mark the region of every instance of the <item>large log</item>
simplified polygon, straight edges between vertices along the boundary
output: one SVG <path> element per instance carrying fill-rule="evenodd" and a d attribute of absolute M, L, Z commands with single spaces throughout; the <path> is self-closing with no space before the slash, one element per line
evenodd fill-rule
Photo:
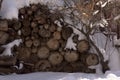
<path fill-rule="evenodd" d="M 97 65 L 99 62 L 99 58 L 96 54 L 90 53 L 86 54 L 83 54 L 81 57 L 82 62 L 86 65 L 89 66 Z"/>
<path fill-rule="evenodd" d="M 51 67 L 51 65 L 48 60 L 41 60 L 37 63 L 36 63 L 35 67 L 35 71 L 49 71 Z"/>
<path fill-rule="evenodd" d="M 88 51 L 90 47 L 89 42 L 86 40 L 80 40 L 78 44 L 77 43 L 77 48 L 80 53 L 83 53 Z"/>
<path fill-rule="evenodd" d="M 52 54 L 52 51 L 48 59 L 52 65 L 59 65 L 63 60 L 63 56 L 61 54 L 57 52 L 53 52 Z"/>
<path fill-rule="evenodd" d="M 40 59 L 43 59 L 48 58 L 49 54 L 49 49 L 46 47 L 40 47 L 38 50 L 37 54 Z"/>
<path fill-rule="evenodd" d="M 69 62 L 73 62 L 77 61 L 79 56 L 78 53 L 77 53 L 74 51 L 67 51 L 64 55 L 66 61 Z"/>

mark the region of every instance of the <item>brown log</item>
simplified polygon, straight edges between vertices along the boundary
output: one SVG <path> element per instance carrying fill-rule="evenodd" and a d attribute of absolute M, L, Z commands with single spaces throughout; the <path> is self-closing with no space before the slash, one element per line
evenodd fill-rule
<path fill-rule="evenodd" d="M 33 53 L 37 53 L 38 49 L 37 47 L 32 47 L 31 52 Z"/>
<path fill-rule="evenodd" d="M 26 47 L 31 47 L 33 43 L 34 42 L 30 39 L 28 40 L 26 40 L 25 43 Z"/>
<path fill-rule="evenodd" d="M 39 35 L 44 38 L 47 38 L 51 36 L 51 32 L 47 30 L 43 29 L 40 29 L 39 31 Z"/>
<path fill-rule="evenodd" d="M 99 63 L 99 59 L 97 55 L 92 53 L 87 53 L 89 54 L 85 54 L 81 56 L 81 59 L 84 64 L 88 66 L 89 66 L 97 65 Z"/>
<path fill-rule="evenodd" d="M 29 26 L 25 27 L 25 25 L 21 30 L 21 31 L 24 37 L 25 36 L 29 36 L 31 34 L 31 30 Z"/>
<path fill-rule="evenodd" d="M 12 27 L 16 30 L 19 30 L 20 29 L 22 25 L 21 22 L 17 21 L 15 21 Z"/>
<path fill-rule="evenodd" d="M 37 12 L 38 6 L 34 4 L 33 4 L 31 6 L 31 10 L 35 12 L 36 10 Z"/>
<path fill-rule="evenodd" d="M 69 62 L 73 62 L 77 61 L 79 56 L 75 51 L 70 51 L 72 52 L 69 51 L 65 53 L 64 56 L 66 61 Z"/>
<path fill-rule="evenodd" d="M 49 28 L 49 30 L 50 32 L 54 32 L 56 30 L 56 26 L 52 24 Z"/>
<path fill-rule="evenodd" d="M 62 35 L 63 39 L 67 40 L 71 35 L 73 33 L 73 29 L 69 27 L 63 27 L 62 30 Z"/>
<path fill-rule="evenodd" d="M 12 66 L 16 64 L 16 57 L 10 56 L 0 56 L 0 66 Z"/>
<path fill-rule="evenodd" d="M 0 31 L 8 31 L 8 22 L 5 20 L 1 20 L 0 23 Z"/>
<path fill-rule="evenodd" d="M 61 33 L 58 31 L 57 31 L 53 33 L 53 38 L 58 40 L 61 39 Z"/>
<path fill-rule="evenodd" d="M 39 58 L 43 59 L 48 58 L 49 54 L 49 49 L 46 47 L 40 47 L 38 50 L 37 54 Z"/>
<path fill-rule="evenodd" d="M 33 28 L 37 27 L 37 23 L 34 21 L 35 22 L 31 22 L 31 27 Z"/>
<path fill-rule="evenodd" d="M 33 46 L 38 47 L 40 44 L 40 40 L 38 39 L 34 39 L 33 42 Z"/>
<path fill-rule="evenodd" d="M 54 39 L 50 39 L 47 43 L 47 46 L 52 50 L 57 50 L 58 49 L 60 44 L 59 44 L 58 40 Z"/>
<path fill-rule="evenodd" d="M 19 49 L 18 54 L 18 59 L 21 61 L 27 61 L 29 58 L 31 54 L 31 50 L 28 48 L 23 47 Z"/>
<path fill-rule="evenodd" d="M 88 51 L 90 47 L 89 42 L 86 40 L 82 40 L 78 42 L 80 43 L 77 44 L 77 48 L 80 53 L 82 53 Z"/>
<path fill-rule="evenodd" d="M 37 69 L 34 71 L 49 71 L 51 67 L 51 65 L 48 60 L 41 60 L 35 65 L 35 69 Z"/>
<path fill-rule="evenodd" d="M 60 53 L 56 52 L 55 52 L 51 53 L 51 54 L 48 59 L 52 65 L 58 65 L 63 61 L 63 57 Z"/>
<path fill-rule="evenodd" d="M 9 37 L 9 34 L 5 33 L 7 32 L 0 31 L 0 44 L 5 44 Z"/>
<path fill-rule="evenodd" d="M 9 68 L 5 68 L 1 67 L 0 70 L 0 74 L 7 74 L 14 73 L 14 70 L 13 70 Z"/>
<path fill-rule="evenodd" d="M 73 42 L 78 43 L 79 42 L 78 37 L 80 36 L 76 35 L 74 36 L 73 36 L 72 40 L 73 38 Z"/>
<path fill-rule="evenodd" d="M 44 27 L 46 30 L 49 29 L 49 25 L 48 24 L 44 24 Z"/>
<path fill-rule="evenodd" d="M 23 15 L 27 13 L 26 12 L 25 8 L 21 8 L 20 10 L 19 8 L 19 13 Z"/>

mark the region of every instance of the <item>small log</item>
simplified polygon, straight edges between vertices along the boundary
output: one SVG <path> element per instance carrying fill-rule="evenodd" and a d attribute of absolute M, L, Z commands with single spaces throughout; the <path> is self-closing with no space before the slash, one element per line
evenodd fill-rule
<path fill-rule="evenodd" d="M 61 39 L 61 33 L 58 31 L 57 31 L 53 33 L 53 38 L 58 40 Z"/>
<path fill-rule="evenodd" d="M 86 40 L 80 40 L 77 46 L 78 51 L 81 53 L 87 52 L 89 50 L 90 46 L 88 41 Z"/>
<path fill-rule="evenodd" d="M 49 49 L 46 47 L 40 47 L 38 50 L 37 54 L 39 58 L 43 59 L 48 58 L 49 54 Z"/>
<path fill-rule="evenodd" d="M 48 59 L 52 65 L 58 65 L 63 61 L 63 57 L 60 53 L 56 52 L 53 53 L 52 52 Z"/>
<path fill-rule="evenodd" d="M 63 27 L 62 30 L 62 35 L 63 39 L 67 40 L 71 35 L 73 33 L 73 29 L 69 27 Z"/>
<path fill-rule="evenodd" d="M 51 32 L 47 30 L 43 29 L 40 29 L 39 31 L 39 35 L 44 38 L 47 38 L 51 36 Z"/>
<path fill-rule="evenodd" d="M 50 33 L 51 32 L 55 32 L 56 28 L 56 26 L 55 25 L 51 25 L 49 28 Z"/>
<path fill-rule="evenodd" d="M 41 25 L 46 24 L 46 18 L 41 15 L 42 16 L 38 15 L 35 15 L 34 20 L 38 22 L 37 23 Z"/>
<path fill-rule="evenodd" d="M 38 49 L 37 47 L 32 47 L 31 52 L 33 53 L 37 53 Z"/>
<path fill-rule="evenodd" d="M 19 8 L 19 14 L 23 15 L 27 13 L 26 12 L 25 8 L 21 8 L 20 10 Z"/>
<path fill-rule="evenodd" d="M 54 39 L 50 39 L 47 43 L 47 46 L 52 50 L 57 50 L 58 49 L 60 44 L 59 44 L 58 40 Z"/>
<path fill-rule="evenodd" d="M 33 42 L 33 46 L 38 47 L 40 44 L 40 40 L 38 39 L 34 39 Z"/>
<path fill-rule="evenodd" d="M 15 30 L 19 30 L 20 29 L 22 25 L 21 22 L 17 21 L 15 21 L 13 25 L 13 27 Z"/>
<path fill-rule="evenodd" d="M 83 54 L 81 57 L 82 62 L 86 65 L 89 66 L 97 65 L 99 63 L 99 59 L 97 55 L 92 53 L 87 53 L 89 54 Z"/>
<path fill-rule="evenodd" d="M 47 29 L 45 30 L 49 29 L 49 25 L 48 24 L 44 24 L 44 29 Z"/>
<path fill-rule="evenodd" d="M 1 20 L 0 23 L 0 31 L 8 31 L 8 22 L 5 20 Z"/>
<path fill-rule="evenodd" d="M 5 32 L 1 31 L 0 32 L 0 44 L 5 44 L 9 37 L 9 34 Z"/>
<path fill-rule="evenodd" d="M 37 63 L 36 63 L 35 67 L 35 71 L 49 71 L 51 67 L 51 65 L 48 60 L 41 60 Z"/>
<path fill-rule="evenodd" d="M 33 28 L 37 27 L 37 23 L 34 21 L 35 22 L 31 22 L 31 28 Z"/>
<path fill-rule="evenodd" d="M 78 60 L 79 55 L 74 51 L 69 52 L 69 51 L 65 53 L 64 56 L 66 61 L 69 62 L 74 62 Z"/>
<path fill-rule="evenodd" d="M 28 27 L 23 27 L 21 30 L 21 31 L 24 37 L 25 36 L 29 36 L 31 33 L 31 29 L 28 25 Z"/>
<path fill-rule="evenodd" d="M 33 4 L 31 6 L 31 10 L 35 12 L 36 10 L 37 12 L 38 6 L 34 4 Z"/>
<path fill-rule="evenodd" d="M 31 47 L 33 43 L 34 42 L 30 39 L 28 40 L 26 40 L 25 43 L 26 47 Z"/>
<path fill-rule="evenodd" d="M 29 59 L 31 54 L 31 50 L 28 48 L 22 47 L 24 48 L 20 48 L 18 52 L 18 59 L 21 61 L 27 61 Z"/>

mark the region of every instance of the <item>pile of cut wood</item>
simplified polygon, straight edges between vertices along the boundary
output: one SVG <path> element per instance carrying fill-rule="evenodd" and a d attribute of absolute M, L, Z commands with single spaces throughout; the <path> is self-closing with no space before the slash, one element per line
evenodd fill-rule
<path fill-rule="evenodd" d="M 78 40 L 78 36 L 77 35 L 73 37 L 73 41 L 77 44 L 77 50 L 73 50 L 65 49 L 65 46 L 67 42 L 67 40 L 71 35 L 73 32 L 72 28 L 62 25 L 62 27 L 57 26 L 54 22 L 60 18 L 61 17 L 62 17 L 60 13 L 53 13 L 47 8 L 49 7 L 39 4 L 33 4 L 29 6 L 31 7 L 25 7 L 20 9 L 19 12 L 19 18 L 17 21 L 16 19 L 10 20 L 0 20 L 0 46 L 1 44 L 0 50 L 0 54 L 2 54 L 5 49 L 2 46 L 16 39 L 21 39 L 24 41 L 23 42 L 19 47 L 15 46 L 12 49 L 13 56 L 0 56 L 0 73 L 14 73 L 12 72 L 21 73 L 26 73 L 39 71 L 43 71 L 64 72 L 78 72 L 95 73 L 95 70 L 93 69 L 89 69 L 88 66 L 97 65 L 99 62 L 98 56 L 96 54 L 90 53 L 89 52 L 90 46 L 89 41 L 85 40 Z"/>

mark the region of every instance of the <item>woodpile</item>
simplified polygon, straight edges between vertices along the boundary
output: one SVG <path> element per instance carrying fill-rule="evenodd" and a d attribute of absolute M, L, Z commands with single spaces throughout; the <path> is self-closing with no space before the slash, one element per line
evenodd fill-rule
<path fill-rule="evenodd" d="M 11 56 L 8 57 L 4 56 L 0 56 L 0 73 L 9 73 L 13 72 L 20 73 L 26 73 L 38 71 L 53 71 L 58 72 L 56 71 L 63 72 L 82 72 L 93 73 L 96 71 L 93 69 L 89 69 L 88 66 L 95 65 L 96 65 L 99 63 L 98 56 L 95 54 L 90 54 L 89 51 L 90 46 L 88 41 L 86 40 L 77 40 L 77 38 L 73 40 L 76 44 L 77 42 L 77 49 L 76 51 L 72 50 L 65 50 L 65 46 L 67 42 L 67 40 L 71 35 L 73 32 L 72 28 L 64 26 L 62 27 L 58 27 L 54 22 L 58 17 L 59 15 L 54 16 L 54 14 L 50 12 L 50 11 L 47 6 L 46 6 L 39 4 L 31 4 L 30 7 L 25 7 L 20 9 L 19 12 L 19 18 L 18 20 L 12 19 L 14 20 L 0 20 L 0 45 L 6 44 L 16 39 L 22 39 L 23 41 L 23 43 L 18 47 L 15 46 L 12 51 L 14 52 L 14 54 L 11 58 Z M 4 50 L 4 48 L 0 47 L 0 53 L 1 55 Z M 22 66 L 24 67 L 20 68 L 20 64 L 24 65 Z M 12 66 L 17 66 L 17 68 L 15 67 Z M 6 67 L 6 68 L 4 67 L 5 65 Z"/>

